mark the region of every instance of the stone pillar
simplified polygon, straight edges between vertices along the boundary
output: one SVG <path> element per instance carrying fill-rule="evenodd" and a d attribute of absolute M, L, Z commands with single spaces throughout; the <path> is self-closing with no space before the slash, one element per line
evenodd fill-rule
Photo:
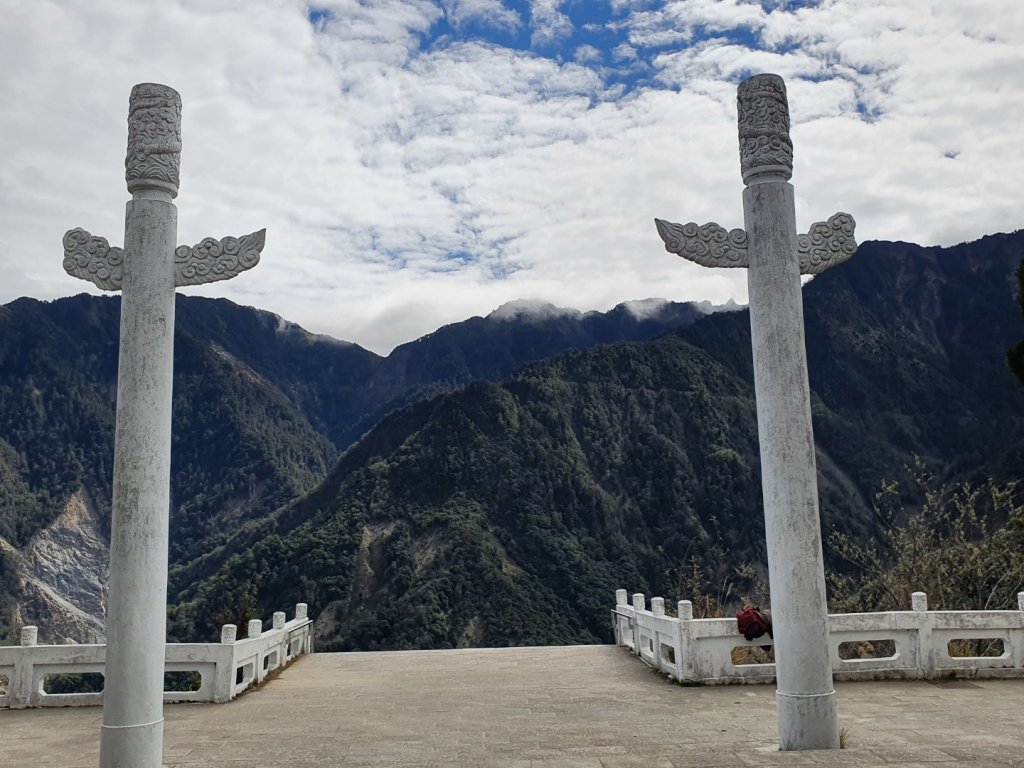
<path fill-rule="evenodd" d="M 696 666 L 693 652 L 692 629 L 693 610 L 692 601 L 688 600 L 679 600 L 677 604 L 678 630 L 678 658 L 676 659 L 677 677 L 680 681 L 697 679 Z"/>
<path fill-rule="evenodd" d="M 645 595 L 642 593 L 634 593 L 632 596 L 632 605 L 635 610 L 640 611 L 645 610 Z"/>
<path fill-rule="evenodd" d="M 161 765 L 163 690 L 165 647 L 174 310 L 174 287 L 226 280 L 256 265 L 265 240 L 265 229 L 240 238 L 206 239 L 194 247 L 176 246 L 177 212 L 171 201 L 177 195 L 179 181 L 181 100 L 177 92 L 167 86 L 149 83 L 134 86 L 130 99 L 125 177 L 132 200 L 127 204 L 124 248 L 111 247 L 108 241 L 77 227 L 64 235 L 64 268 L 70 275 L 90 281 L 102 290 L 122 291 L 117 408 L 116 420 L 103 724 L 101 728 L 100 761 L 103 768 L 157 768 Z"/>
<path fill-rule="evenodd" d="M 615 594 L 616 596 L 616 605 L 628 605 L 628 597 L 626 589 L 618 589 Z"/>
<path fill-rule="evenodd" d="M 306 603 L 297 603 L 295 609 L 295 620 L 303 620 L 307 619 L 308 613 L 308 607 Z"/>
<path fill-rule="evenodd" d="M 272 613 L 272 625 L 275 630 L 284 628 L 286 622 L 286 618 L 285 613 L 280 611 Z"/>
<path fill-rule="evenodd" d="M 221 644 L 232 644 L 236 642 L 237 634 L 237 625 L 233 624 L 222 625 L 221 640 L 220 639 Z"/>
<path fill-rule="evenodd" d="M 251 639 L 260 637 L 262 634 L 262 620 L 258 619 L 253 619 L 248 622 L 247 633 L 247 637 Z"/>
<path fill-rule="evenodd" d="M 654 221 L 668 251 L 706 267 L 747 268 L 767 548 L 775 638 L 780 745 L 783 750 L 839 748 L 838 726 L 832 685 L 827 612 L 803 321 L 800 274 L 816 274 L 848 260 L 856 250 L 854 217 L 841 212 L 813 225 L 807 235 L 796 234 L 794 193 L 790 183 L 793 147 L 789 134 L 788 104 L 784 82 L 776 75 L 757 75 L 742 82 L 738 89 L 739 135 L 745 228 L 727 231 L 715 223 L 680 225 L 658 219 Z"/>
<path fill-rule="evenodd" d="M 123 274 L 116 421 L 105 683 L 100 765 L 104 768 L 158 768 L 162 765 L 163 685 L 165 650 L 175 271 L 177 212 L 171 201 L 177 192 L 180 139 L 180 96 L 170 88 L 147 84 L 134 87 L 130 101 L 129 142 L 126 176 L 133 199 L 127 204 Z"/>
<path fill-rule="evenodd" d="M 911 596 L 911 607 L 917 627 L 917 633 L 916 644 L 918 672 L 921 679 L 928 679 L 934 676 L 936 665 L 935 653 L 932 640 L 932 625 L 928 612 L 928 605 L 927 594 L 923 592 L 914 592 Z"/>
<path fill-rule="evenodd" d="M 38 626 L 29 625 L 22 627 L 20 634 L 20 646 L 33 646 L 37 645 L 38 637 Z"/>
<path fill-rule="evenodd" d="M 749 245 L 748 285 L 765 522 L 776 661 L 779 734 L 781 750 L 833 749 L 839 747 L 837 715 L 828 648 L 829 634 L 802 307 L 800 273 L 793 187 L 788 182 L 792 168 L 792 145 L 789 139 L 788 105 L 783 80 L 776 75 L 759 75 L 742 82 L 739 88 L 739 116 L 744 218 Z"/>

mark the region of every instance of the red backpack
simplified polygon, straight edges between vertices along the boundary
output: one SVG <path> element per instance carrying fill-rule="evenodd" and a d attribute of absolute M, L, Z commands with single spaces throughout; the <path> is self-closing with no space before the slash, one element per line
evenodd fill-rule
<path fill-rule="evenodd" d="M 763 611 L 757 607 L 748 605 L 736 613 L 738 631 L 749 641 L 760 637 L 767 633 L 772 638 L 772 625 L 769 611 Z"/>

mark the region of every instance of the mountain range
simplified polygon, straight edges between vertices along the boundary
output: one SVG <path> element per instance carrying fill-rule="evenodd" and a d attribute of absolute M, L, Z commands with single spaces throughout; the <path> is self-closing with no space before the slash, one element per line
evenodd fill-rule
<path fill-rule="evenodd" d="M 382 358 L 353 345 L 308 333 L 274 315 L 216 300 L 179 297 L 175 358 L 175 430 L 172 463 L 171 634 L 182 639 L 216 638 L 220 622 L 238 623 L 303 601 L 317 618 L 317 648 L 331 650 L 592 642 L 609 640 L 611 595 L 619 586 L 677 599 L 732 583 L 748 589 L 765 568 L 748 312 L 669 304 L 622 306 L 608 313 L 575 313 L 521 304 L 439 330 Z M 851 261 L 811 280 L 804 289 L 805 322 L 823 526 L 871 542 L 879 524 L 872 500 L 882 481 L 904 481 L 918 459 L 943 479 L 1017 478 L 1024 459 L 1024 392 L 1005 364 L 1006 351 L 1023 336 L 1014 271 L 1024 258 L 1024 233 L 1017 231 L 945 249 L 886 242 L 865 242 Z M 116 371 L 117 299 L 82 296 L 46 303 L 23 299 L 0 308 L 0 588 L 5 627 L 31 619 L 52 635 L 100 633 Z M 906 503 L 918 503 L 907 483 Z"/>
<path fill-rule="evenodd" d="M 381 357 L 354 344 L 312 334 L 272 314 L 220 300 L 177 296 L 176 313 L 171 538 L 171 594 L 189 586 L 205 560 L 249 521 L 258 520 L 314 488 L 334 464 L 340 452 L 394 408 L 481 378 L 502 378 L 526 363 L 572 349 L 613 341 L 650 338 L 701 318 L 711 307 L 667 302 L 637 302 L 603 313 L 556 309 L 549 305 L 508 304 L 490 315 L 448 326 Z M 46 637 L 85 640 L 102 637 L 116 389 L 119 298 L 82 295 L 50 302 L 22 298 L 0 308 L 0 633 L 22 623 L 39 623 Z"/>

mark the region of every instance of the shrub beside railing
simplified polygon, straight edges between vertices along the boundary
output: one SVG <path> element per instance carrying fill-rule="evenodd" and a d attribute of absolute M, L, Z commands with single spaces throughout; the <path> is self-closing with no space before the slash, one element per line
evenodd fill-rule
<path fill-rule="evenodd" d="M 247 639 L 236 640 L 237 626 L 229 624 L 222 626 L 221 643 L 170 643 L 166 645 L 165 671 L 187 679 L 187 690 L 164 690 L 164 702 L 226 702 L 260 682 L 271 672 L 288 664 L 299 655 L 312 652 L 312 621 L 308 618 L 306 604 L 298 603 L 293 620 L 287 622 L 284 612 L 273 613 L 271 630 L 263 631 L 263 622 L 258 619 L 249 622 Z M 36 645 L 38 630 L 33 625 L 22 628 L 20 646 L 0 647 L 0 676 L 7 679 L 6 690 L 0 692 L 0 708 L 11 708 L 102 705 L 102 693 L 46 693 L 47 679 L 58 676 L 104 673 L 106 648 L 104 644 Z"/>
<path fill-rule="evenodd" d="M 1024 677 L 1024 592 L 1018 593 L 1018 610 L 992 611 L 928 611 L 926 594 L 917 591 L 912 597 L 912 610 L 906 611 L 829 615 L 830 651 L 834 680 L 919 679 L 952 677 L 967 678 L 1003 678 Z M 626 590 L 618 590 L 612 616 L 617 644 L 628 647 L 648 664 L 679 681 L 706 684 L 766 683 L 775 681 L 774 663 L 757 663 L 757 648 L 774 645 L 768 635 L 751 641 L 743 639 L 733 618 L 693 619 L 691 601 L 678 601 L 676 617 L 666 616 L 663 598 L 652 598 L 648 610 L 645 595 L 636 592 L 628 603 Z M 886 648 L 886 655 L 877 655 L 878 648 Z"/>

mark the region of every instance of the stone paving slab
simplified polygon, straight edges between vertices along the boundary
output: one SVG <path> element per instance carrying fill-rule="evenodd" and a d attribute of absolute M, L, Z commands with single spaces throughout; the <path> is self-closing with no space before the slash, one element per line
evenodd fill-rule
<path fill-rule="evenodd" d="M 848 750 L 781 753 L 777 750 L 774 693 L 772 686 L 683 687 L 662 679 L 626 650 L 612 646 L 564 647 L 312 655 L 298 660 L 275 679 L 229 704 L 180 704 L 166 707 L 165 762 L 167 768 L 370 768 L 387 765 L 397 768 L 700 768 L 760 766 L 859 766 L 863 767 L 1024 766 L 1020 732 L 1024 713 L 1024 681 L 837 683 L 840 724 L 848 732 Z M 95 768 L 98 764 L 99 708 L 34 710 L 0 710 L 0 768 Z"/>

